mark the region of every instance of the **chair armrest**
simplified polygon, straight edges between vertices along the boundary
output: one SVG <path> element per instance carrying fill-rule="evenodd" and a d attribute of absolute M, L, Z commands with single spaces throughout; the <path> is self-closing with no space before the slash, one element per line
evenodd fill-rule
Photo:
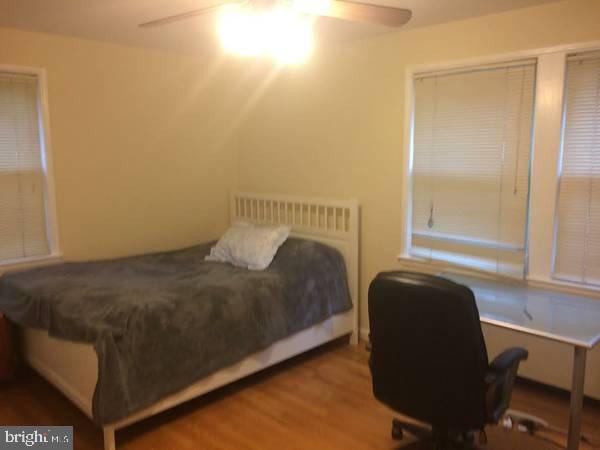
<path fill-rule="evenodd" d="M 486 392 L 486 409 L 488 422 L 493 423 L 497 423 L 500 419 L 508 407 L 511 399 L 514 382 L 516 377 L 519 364 L 521 360 L 526 360 L 528 356 L 528 351 L 522 348 L 516 347 L 505 350 L 492 361 L 485 376 Z"/>
<path fill-rule="evenodd" d="M 491 363 L 489 367 L 495 372 L 505 372 L 507 371 L 516 364 L 523 360 L 527 360 L 528 356 L 528 351 L 520 347 L 514 347 L 508 349 L 504 351 L 495 358 Z"/>

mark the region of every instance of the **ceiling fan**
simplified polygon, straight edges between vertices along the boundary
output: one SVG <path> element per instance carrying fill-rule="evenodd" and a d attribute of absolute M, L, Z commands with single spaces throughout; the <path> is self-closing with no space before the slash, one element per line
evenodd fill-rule
<path fill-rule="evenodd" d="M 165 25 L 199 16 L 208 13 L 215 12 L 224 6 L 236 5 L 245 7 L 249 6 L 256 9 L 266 9 L 282 5 L 304 14 L 329 17 L 345 20 L 363 22 L 392 27 L 399 27 L 407 23 L 412 15 L 411 10 L 406 9 L 347 0 L 238 0 L 225 0 L 223 2 L 173 15 L 168 16 L 139 24 L 139 27 L 153 27 Z"/>

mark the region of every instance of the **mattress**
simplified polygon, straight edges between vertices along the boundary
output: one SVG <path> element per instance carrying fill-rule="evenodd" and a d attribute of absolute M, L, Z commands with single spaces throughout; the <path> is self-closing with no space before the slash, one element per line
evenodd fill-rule
<path fill-rule="evenodd" d="M 20 325 L 47 330 L 50 336 L 93 344 L 98 358 L 98 379 L 92 404 L 93 418 L 100 425 L 113 422 L 136 412 L 218 370 L 235 363 L 281 339 L 352 308 L 343 257 L 337 250 L 313 241 L 289 238 L 279 250 L 271 266 L 263 271 L 249 271 L 226 264 L 203 261 L 210 249 L 210 243 L 175 251 L 112 260 L 62 264 L 2 275 L 0 279 L 0 310 Z"/>

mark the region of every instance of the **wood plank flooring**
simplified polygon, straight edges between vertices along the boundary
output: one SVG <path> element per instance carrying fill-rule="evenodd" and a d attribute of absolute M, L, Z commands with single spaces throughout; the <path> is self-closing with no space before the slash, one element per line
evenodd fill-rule
<path fill-rule="evenodd" d="M 266 450 L 349 449 L 414 450 L 428 448 L 409 439 L 397 442 L 390 438 L 390 423 L 394 414 L 372 397 L 366 350 L 362 346 L 354 347 L 338 342 L 316 350 L 155 417 L 117 432 L 117 449 L 122 450 L 254 449 Z M 73 425 L 75 430 L 75 448 L 83 450 L 102 450 L 101 432 L 61 394 L 32 371 L 25 370 L 18 381 L 0 387 L 0 424 L 7 425 L 41 424 L 46 425 Z M 516 389 L 511 407 L 541 416 L 558 427 L 566 428 L 568 407 L 567 394 L 520 382 Z M 555 444 L 517 432 L 491 427 L 488 431 L 488 450 L 548 450 L 558 448 Z M 600 406 L 598 402 L 586 401 L 583 430 L 594 438 L 594 445 L 600 445 Z M 557 442 L 566 440 L 561 434 L 551 433 L 544 437 Z M 582 445 L 581 449 L 593 449 L 591 445 Z"/>

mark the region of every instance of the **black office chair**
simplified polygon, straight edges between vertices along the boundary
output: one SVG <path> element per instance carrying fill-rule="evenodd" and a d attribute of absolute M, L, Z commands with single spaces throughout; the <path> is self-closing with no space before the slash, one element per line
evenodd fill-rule
<path fill-rule="evenodd" d="M 469 288 L 440 277 L 418 273 L 397 271 L 380 273 L 370 284 L 368 297 L 371 354 L 369 362 L 372 375 L 374 396 L 380 401 L 399 413 L 431 425 L 431 429 L 393 419 L 392 434 L 393 438 L 401 438 L 404 430 L 422 439 L 431 439 L 436 448 L 445 449 L 454 446 L 467 446 L 473 442 L 475 430 L 483 431 L 485 424 L 497 423 L 502 417 L 509 404 L 516 375 L 520 361 L 528 358 L 528 352 L 521 348 L 512 348 L 505 351 L 488 364 L 488 357 L 473 293 Z"/>

